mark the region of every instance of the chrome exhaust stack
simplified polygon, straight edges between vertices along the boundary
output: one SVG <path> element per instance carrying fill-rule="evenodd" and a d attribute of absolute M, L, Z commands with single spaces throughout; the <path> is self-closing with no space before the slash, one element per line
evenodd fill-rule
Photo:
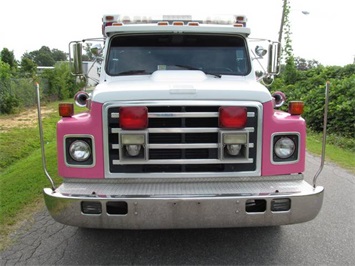
<path fill-rule="evenodd" d="M 47 170 L 46 161 L 45 149 L 44 144 L 43 129 L 41 113 L 40 96 L 39 87 L 39 83 L 36 83 L 36 88 L 37 102 L 38 122 L 39 128 L 40 142 L 41 150 L 42 164 L 43 170 L 47 178 L 51 184 L 52 189 L 54 192 L 56 188 L 53 180 L 49 174 Z"/>
<path fill-rule="evenodd" d="M 326 140 L 327 121 L 328 108 L 329 98 L 329 93 L 330 83 L 331 82 L 327 81 L 325 91 L 325 98 L 324 113 L 323 132 L 322 146 L 321 163 L 320 167 L 315 175 L 313 179 L 313 187 L 316 188 L 316 182 L 318 177 L 322 171 L 324 166 L 325 158 Z"/>

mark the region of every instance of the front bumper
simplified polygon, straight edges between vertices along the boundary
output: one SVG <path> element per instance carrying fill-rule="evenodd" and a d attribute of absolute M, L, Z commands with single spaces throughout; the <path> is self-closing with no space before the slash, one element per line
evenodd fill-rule
<path fill-rule="evenodd" d="M 81 227 L 94 228 L 139 229 L 197 228 L 247 227 L 252 226 L 273 226 L 306 222 L 315 218 L 321 209 L 323 198 L 323 187 L 314 188 L 303 180 L 269 181 L 237 182 L 233 181 L 213 182 L 178 182 L 158 183 L 154 182 L 142 183 L 115 183 L 111 182 L 103 184 L 71 182 L 62 184 L 55 192 L 48 188 L 44 189 L 45 202 L 52 217 L 57 221 L 64 224 Z M 289 207 L 278 209 L 277 203 L 289 202 Z"/>

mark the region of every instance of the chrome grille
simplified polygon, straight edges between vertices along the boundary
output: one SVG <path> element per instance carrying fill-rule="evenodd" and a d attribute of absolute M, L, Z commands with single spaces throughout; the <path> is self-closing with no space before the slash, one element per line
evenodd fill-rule
<path fill-rule="evenodd" d="M 104 121 L 106 129 L 105 143 L 106 161 L 106 177 L 120 177 L 141 176 L 138 174 L 151 174 L 158 177 L 167 176 L 182 176 L 188 173 L 202 173 L 205 177 L 207 173 L 214 173 L 214 176 L 241 173 L 247 176 L 259 175 L 260 157 L 260 148 L 261 136 L 258 127 L 261 123 L 262 109 L 261 104 L 250 102 L 230 102 L 217 105 L 206 102 L 202 102 L 195 106 L 173 103 L 161 105 L 157 103 L 143 103 L 123 103 L 119 105 L 112 103 L 104 106 Z M 246 129 L 249 133 L 248 158 L 236 161 L 219 159 L 219 139 L 218 114 L 219 106 L 238 105 L 247 107 L 248 116 Z M 119 155 L 119 135 L 121 131 L 119 123 L 119 107 L 128 105 L 132 106 L 139 105 L 148 107 L 148 139 L 147 143 L 148 155 L 148 161 L 121 161 Z"/>

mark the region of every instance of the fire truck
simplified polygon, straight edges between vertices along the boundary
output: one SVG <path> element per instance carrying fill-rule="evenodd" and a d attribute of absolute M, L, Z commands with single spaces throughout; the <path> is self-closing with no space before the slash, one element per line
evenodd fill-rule
<path fill-rule="evenodd" d="M 97 84 L 91 93 L 83 89 L 75 95 L 75 104 L 88 108 L 82 113 L 74 114 L 74 103 L 63 103 L 59 105 L 60 120 L 57 124 L 57 140 L 58 172 L 63 181 L 57 186 L 46 169 L 44 147 L 42 142 L 44 172 L 52 186 L 44 189 L 44 199 L 50 215 L 58 222 L 72 226 L 92 228 L 143 229 L 206 228 L 265 226 L 274 226 L 306 222 L 315 218 L 321 209 L 324 187 L 305 181 L 306 122 L 302 117 L 303 101 L 288 102 L 288 111 L 282 111 L 278 108 L 286 101 L 282 92 L 272 94 L 262 81 L 278 74 L 280 46 L 278 42 L 267 41 L 266 49 L 259 45 L 254 48 L 245 16 L 205 17 L 165 15 L 157 17 L 148 16 L 104 15 L 102 27 L 102 47 L 91 47 L 99 62 Z M 87 40 L 70 42 L 70 56 L 74 75 L 85 76 L 82 69 L 82 50 Z M 267 62 L 262 76 L 257 76 L 255 64 L 259 61 Z M 40 134 L 43 138 L 39 104 Z"/>

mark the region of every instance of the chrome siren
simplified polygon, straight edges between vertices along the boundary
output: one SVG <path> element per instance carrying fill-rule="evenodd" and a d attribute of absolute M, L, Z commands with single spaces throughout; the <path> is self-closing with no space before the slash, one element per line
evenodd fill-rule
<path fill-rule="evenodd" d="M 74 97 L 75 103 L 77 106 L 81 107 L 85 107 L 87 106 L 87 102 L 89 98 L 90 97 L 88 93 L 83 91 L 80 91 L 76 93 Z"/>
<path fill-rule="evenodd" d="M 284 93 L 280 91 L 276 91 L 276 92 L 272 94 L 272 96 L 274 99 L 274 107 L 278 108 L 282 106 L 285 102 L 286 101 L 286 97 Z"/>

